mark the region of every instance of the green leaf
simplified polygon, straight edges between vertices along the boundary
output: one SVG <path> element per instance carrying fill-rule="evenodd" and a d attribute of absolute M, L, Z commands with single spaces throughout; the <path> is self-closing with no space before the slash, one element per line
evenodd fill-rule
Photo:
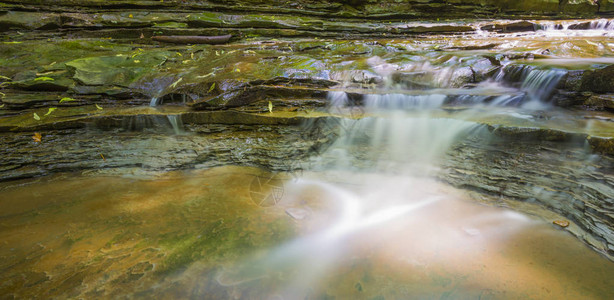
<path fill-rule="evenodd" d="M 271 101 L 268 102 L 268 107 L 269 113 L 272 113 L 273 106 Z"/>
<path fill-rule="evenodd" d="M 69 97 L 65 97 L 60 100 L 59 101 L 60 104 L 64 102 L 77 101 L 74 99 Z"/>
<path fill-rule="evenodd" d="M 40 116 L 36 113 L 33 113 L 33 118 L 36 120 L 40 121 L 41 120 Z"/>
<path fill-rule="evenodd" d="M 99 110 L 103 110 L 103 108 L 97 104 L 95 104 L 95 107 Z"/>
<path fill-rule="evenodd" d="M 0 105 L 0 108 L 2 108 L 6 105 L 5 104 L 1 104 L 3 105 Z"/>
<path fill-rule="evenodd" d="M 51 107 L 47 110 L 49 111 L 43 116 L 47 116 L 49 115 L 58 108 L 54 107 Z"/>
<path fill-rule="evenodd" d="M 54 81 L 54 79 L 53 78 L 42 76 L 44 77 L 39 77 L 33 80 L 36 81 Z"/>
<path fill-rule="evenodd" d="M 215 86 L 215 81 L 211 86 L 208 91 L 208 93 L 210 93 L 214 90 Z"/>

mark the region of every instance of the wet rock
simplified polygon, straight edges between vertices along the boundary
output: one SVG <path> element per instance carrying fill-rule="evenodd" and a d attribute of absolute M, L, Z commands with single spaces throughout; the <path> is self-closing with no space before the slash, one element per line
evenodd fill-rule
<path fill-rule="evenodd" d="M 604 94 L 602 95 L 593 95 L 591 96 L 582 103 L 583 106 L 590 110 L 614 110 L 614 95 L 610 94 Z"/>
<path fill-rule="evenodd" d="M 195 109 L 216 109 L 245 106 L 260 100 L 275 98 L 293 99 L 322 98 L 326 96 L 324 89 L 338 84 L 337 82 L 328 80 L 277 77 L 265 80 L 255 80 L 248 83 L 241 83 L 237 81 L 225 81 L 218 88 L 223 92 L 218 95 L 188 104 Z"/>
<path fill-rule="evenodd" d="M 506 32 L 515 32 L 534 31 L 538 28 L 537 24 L 531 22 L 525 21 L 516 22 L 504 24 L 494 24 L 488 25 L 481 27 L 481 30 L 487 31 Z"/>
<path fill-rule="evenodd" d="M 74 81 L 66 77 L 54 76 L 56 78 L 45 76 L 41 76 L 43 77 L 39 77 L 26 80 L 20 80 L 11 82 L 10 87 L 15 89 L 19 89 L 29 91 L 67 91 L 75 85 Z"/>
<path fill-rule="evenodd" d="M 449 85 L 452 87 L 461 87 L 466 84 L 475 82 L 475 77 L 474 72 L 471 67 L 462 67 L 464 68 L 459 68 L 455 70 L 453 72 L 449 81 Z"/>
<path fill-rule="evenodd" d="M 51 13 L 44 13 L 46 14 L 17 11 L 11 11 L 0 15 L 0 32 L 5 31 L 18 29 L 41 30 L 50 30 L 59 28 L 61 24 L 59 15 Z"/>
<path fill-rule="evenodd" d="M 99 86 L 107 85 L 112 86 L 128 87 L 142 76 L 155 71 L 155 67 L 164 62 L 171 52 L 162 52 L 154 51 L 152 52 L 146 52 L 142 54 L 131 56 L 126 55 L 112 56 L 88 57 L 67 62 L 66 65 L 74 74 L 73 78 L 82 85 Z"/>
<path fill-rule="evenodd" d="M 61 99 L 62 94 L 56 93 L 34 93 L 19 91 L 20 92 L 14 91 L 9 92 L 7 91 L 2 99 L 2 103 L 5 104 L 7 109 L 20 109 L 36 107 L 42 107 L 57 104 L 59 99 Z"/>
<path fill-rule="evenodd" d="M 562 88 L 569 91 L 580 91 L 582 88 L 582 82 L 585 71 L 583 70 L 572 70 L 571 72 L 570 70 L 562 81 Z"/>
<path fill-rule="evenodd" d="M 190 107 L 194 109 L 218 109 L 245 106 L 257 101 L 272 98 L 310 98 L 325 97 L 326 91 L 308 88 L 293 88 L 285 87 L 263 86 L 250 86 L 243 89 L 227 92 L 219 95 L 212 98 L 190 103 Z"/>
<path fill-rule="evenodd" d="M 582 23 L 578 23 L 569 25 L 568 29 L 573 30 L 587 30 L 591 28 L 591 22 L 580 22 Z"/>
<path fill-rule="evenodd" d="M 583 73 L 582 78 L 580 90 L 584 91 L 590 91 L 599 93 L 603 93 L 614 92 L 614 65 L 613 65 L 597 70 L 590 70 Z"/>

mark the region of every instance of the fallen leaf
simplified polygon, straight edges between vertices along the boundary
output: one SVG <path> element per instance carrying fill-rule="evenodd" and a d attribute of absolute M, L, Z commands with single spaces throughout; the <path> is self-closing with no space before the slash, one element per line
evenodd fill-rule
<path fill-rule="evenodd" d="M 103 108 L 97 104 L 95 104 L 95 107 L 99 110 L 103 110 Z"/>
<path fill-rule="evenodd" d="M 37 132 L 36 131 L 32 137 L 33 141 L 38 143 L 42 142 L 42 135 L 39 133 Z"/>
<path fill-rule="evenodd" d="M 42 76 L 44 77 L 39 77 L 34 79 L 34 81 L 54 81 L 54 79 L 53 78 Z"/>
<path fill-rule="evenodd" d="M 216 50 L 215 52 L 216 56 L 220 56 L 219 52 Z"/>
<path fill-rule="evenodd" d="M 570 225 L 569 221 L 563 220 L 557 220 L 553 221 L 553 224 L 560 226 L 560 227 L 565 228 L 569 226 Z"/>
<path fill-rule="evenodd" d="M 130 18 L 133 18 L 133 15 L 131 14 L 130 13 L 128 17 Z"/>
<path fill-rule="evenodd" d="M 211 86 L 208 91 L 208 93 L 210 93 L 214 90 L 215 86 L 215 81 Z"/>
<path fill-rule="evenodd" d="M 179 82 L 180 82 L 184 79 L 182 78 L 180 78 L 169 86 L 172 88 L 175 88 Z"/>
<path fill-rule="evenodd" d="M 104 162 L 105 160 L 106 162 L 106 159 L 101 152 L 100 155 Z"/>
<path fill-rule="evenodd" d="M 1 104 L 3 105 L 0 105 L 0 108 L 2 108 L 6 105 L 5 104 Z"/>
<path fill-rule="evenodd" d="M 36 113 L 33 113 L 33 117 L 35 120 L 39 120 L 40 121 L 41 120 L 40 116 Z"/>
<path fill-rule="evenodd" d="M 134 60 L 134 63 L 140 63 L 140 60 Z"/>
<path fill-rule="evenodd" d="M 62 98 L 59 102 L 60 104 L 64 102 L 77 101 L 74 99 L 69 97 L 66 97 Z"/>
<path fill-rule="evenodd" d="M 142 39 L 145 37 L 143 33 L 141 33 L 139 38 Z"/>
<path fill-rule="evenodd" d="M 268 109 L 271 114 L 272 112 L 273 106 L 271 101 L 269 101 L 268 104 Z"/>
<path fill-rule="evenodd" d="M 58 108 L 54 107 L 51 107 L 47 110 L 49 111 L 43 116 L 47 116 L 49 115 Z"/>

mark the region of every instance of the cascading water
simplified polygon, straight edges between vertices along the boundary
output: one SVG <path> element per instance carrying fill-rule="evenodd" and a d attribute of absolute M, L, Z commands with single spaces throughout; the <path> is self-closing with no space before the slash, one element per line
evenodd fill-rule
<path fill-rule="evenodd" d="M 551 101 L 551 97 L 556 87 L 560 81 L 567 73 L 568 71 L 556 69 L 543 70 L 527 65 L 508 65 L 500 70 L 495 77 L 495 81 L 505 84 L 520 84 L 519 88 L 521 92 L 526 93 L 522 98 L 517 95 L 505 95 L 494 100 L 493 104 L 511 105 L 516 105 L 520 104 L 527 108 L 541 108 Z"/>
<path fill-rule="evenodd" d="M 549 96 L 550 97 L 554 89 L 562 78 L 568 73 L 563 70 L 532 70 L 524 79 L 521 86 L 521 89 L 526 92 L 530 100 L 540 102 L 550 102 Z"/>
<path fill-rule="evenodd" d="M 614 30 L 614 23 L 612 20 L 606 19 L 601 19 L 597 20 L 591 21 L 590 26 L 589 28 L 593 30 Z"/>
<path fill-rule="evenodd" d="M 167 115 L 168 120 L 175 134 L 181 134 L 185 133 L 183 126 L 183 123 L 180 115 Z"/>

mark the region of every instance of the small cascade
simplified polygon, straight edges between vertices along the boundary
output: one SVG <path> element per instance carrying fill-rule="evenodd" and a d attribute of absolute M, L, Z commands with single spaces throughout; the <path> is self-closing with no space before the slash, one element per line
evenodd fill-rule
<path fill-rule="evenodd" d="M 590 22 L 590 26 L 589 28 L 593 30 L 614 30 L 614 21 L 606 19 L 598 19 L 600 20 L 595 20 Z"/>
<path fill-rule="evenodd" d="M 364 96 L 364 102 L 366 107 L 372 109 L 402 109 L 406 110 L 413 109 L 429 109 L 441 107 L 446 99 L 446 95 L 439 94 L 423 95 L 388 94 L 372 94 Z"/>
<path fill-rule="evenodd" d="M 533 66 L 523 65 L 509 64 L 500 70 L 495 77 L 495 82 L 508 82 L 506 83 L 522 82 L 534 68 Z"/>
<path fill-rule="evenodd" d="M 344 120 L 353 124 L 345 124 L 337 140 L 314 162 L 317 169 L 352 170 L 373 170 L 384 173 L 416 175 L 424 176 L 430 173 L 435 168 L 444 154 L 458 141 L 473 135 L 485 133 L 484 127 L 476 123 L 462 120 L 442 118 L 434 118 L 428 111 L 412 113 L 396 110 L 392 110 L 383 116 L 362 118 L 357 120 Z"/>
<path fill-rule="evenodd" d="M 508 65 L 501 69 L 499 73 L 495 76 L 495 81 L 515 85 L 520 83 L 519 89 L 526 94 L 526 99 L 520 100 L 517 95 L 509 95 L 509 97 L 503 97 L 492 102 L 493 104 L 498 103 L 507 103 L 507 105 L 516 105 L 521 102 L 528 101 L 547 103 L 550 102 L 550 97 L 560 81 L 567 73 L 567 71 L 558 69 L 541 70 L 529 65 Z"/>
<path fill-rule="evenodd" d="M 150 102 L 150 106 L 153 107 L 158 106 L 160 104 L 160 100 L 159 97 L 152 97 L 151 101 Z"/>
<path fill-rule="evenodd" d="M 349 98 L 346 92 L 342 91 L 329 91 L 327 94 L 328 103 L 330 107 L 335 108 L 341 107 L 345 107 L 349 105 Z"/>
<path fill-rule="evenodd" d="M 553 70 L 539 70 L 535 69 L 530 72 L 523 81 L 521 89 L 526 92 L 530 100 L 545 102 L 550 102 L 549 98 L 559 82 L 567 72 L 563 70 L 551 69 Z"/>
<path fill-rule="evenodd" d="M 171 125 L 173 130 L 175 134 L 183 134 L 185 133 L 183 124 L 182 120 L 181 115 L 167 115 L 168 120 Z"/>

